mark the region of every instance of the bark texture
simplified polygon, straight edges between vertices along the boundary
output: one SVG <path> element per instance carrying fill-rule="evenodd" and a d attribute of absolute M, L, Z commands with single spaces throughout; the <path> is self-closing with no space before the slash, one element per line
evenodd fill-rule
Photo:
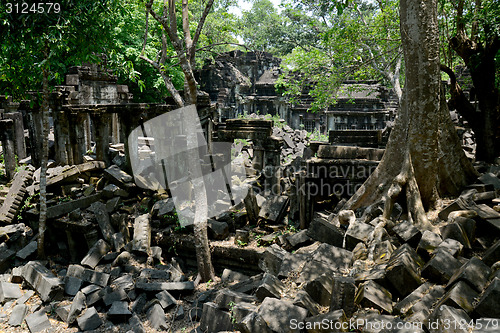
<path fill-rule="evenodd" d="M 40 175 L 40 211 L 38 232 L 37 251 L 38 257 L 43 260 L 46 256 L 45 251 L 45 235 L 46 227 L 47 205 L 46 181 L 48 160 L 48 145 L 49 123 L 49 100 L 48 71 L 45 67 L 42 74 L 43 96 L 41 109 L 42 115 L 42 131 L 43 135 L 42 142 L 41 166 Z M 48 52 L 46 52 L 46 60 L 48 56 Z"/>
<path fill-rule="evenodd" d="M 388 218 L 395 202 L 401 195 L 405 195 L 408 212 L 408 217 L 419 229 L 428 229 L 432 227 L 425 214 L 425 210 L 433 206 L 440 194 L 457 193 L 474 175 L 474 170 L 465 156 L 445 104 L 440 102 L 440 81 L 439 46 L 437 26 L 437 9 L 436 0 L 401 0 L 400 5 L 401 32 L 406 68 L 405 82 L 401 104 L 385 153 L 378 167 L 365 183 L 345 205 L 343 209 L 354 209 L 367 206 L 381 200 L 385 200 L 384 217 Z"/>

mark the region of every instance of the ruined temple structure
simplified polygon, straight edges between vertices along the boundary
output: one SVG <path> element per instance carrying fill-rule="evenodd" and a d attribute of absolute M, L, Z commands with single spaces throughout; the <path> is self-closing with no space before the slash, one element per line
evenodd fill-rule
<path fill-rule="evenodd" d="M 317 131 L 323 134 L 329 134 L 331 143 L 375 147 L 381 147 L 385 144 L 382 133 L 388 122 L 394 119 L 398 105 L 397 100 L 389 90 L 377 81 L 346 81 L 338 90 L 337 102 L 326 109 L 315 113 L 308 112 L 314 100 L 309 94 L 309 90 L 305 89 L 296 104 L 291 104 L 275 90 L 275 83 L 281 73 L 280 64 L 282 60 L 264 52 L 250 52 L 232 51 L 221 55 L 212 63 L 207 63 L 198 74 L 198 79 L 203 90 L 208 92 L 212 102 L 217 102 L 221 120 L 234 118 L 240 115 L 254 113 L 278 115 L 283 119 L 294 129 L 303 128 L 310 132 Z"/>
<path fill-rule="evenodd" d="M 131 103 L 132 97 L 126 85 L 118 85 L 116 76 L 110 71 L 94 65 L 85 65 L 71 68 L 66 76 L 66 85 L 56 86 L 50 96 L 50 115 L 53 125 L 50 136 L 55 146 L 51 157 L 59 164 L 64 165 L 79 164 L 85 162 L 85 155 L 94 152 L 96 159 L 110 165 L 114 156 L 128 149 L 128 136 L 135 127 L 152 118 L 176 108 L 174 102 L 167 100 L 165 104 Z M 24 101 L 14 104 L 10 100 L 2 99 L 1 109 L 2 146 L 6 155 L 5 160 L 14 162 L 15 158 L 22 159 L 31 154 L 31 163 L 35 166 L 40 166 L 42 146 L 42 117 L 39 102 Z M 198 108 L 201 124 L 210 142 L 210 128 L 214 110 L 206 94 L 200 94 Z M 24 145 L 23 121 L 24 128 L 28 129 L 30 146 L 27 154 Z M 15 162 L 6 166 L 8 176 L 14 174 Z M 32 99 L 36 101 L 38 95 L 34 94 Z M 114 150 L 114 155 L 109 153 L 110 149 Z"/>

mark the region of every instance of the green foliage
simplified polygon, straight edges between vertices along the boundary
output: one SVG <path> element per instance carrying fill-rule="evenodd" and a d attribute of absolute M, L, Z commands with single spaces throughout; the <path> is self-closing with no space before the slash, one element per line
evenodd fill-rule
<path fill-rule="evenodd" d="M 380 7 L 376 7 L 373 2 L 353 1 L 347 6 L 342 2 L 321 1 L 316 6 L 313 1 L 303 0 L 295 2 L 294 10 L 317 19 L 313 23 L 317 31 L 315 45 L 296 46 L 290 54 L 286 55 L 282 63 L 283 74 L 277 82 L 278 89 L 281 93 L 289 98 L 292 103 L 296 103 L 301 95 L 309 95 L 314 98 L 310 111 L 324 110 L 336 102 L 339 94 L 339 89 L 345 80 L 355 80 L 376 79 L 385 80 L 389 85 L 386 72 L 395 67 L 396 61 L 401 56 L 400 47 L 398 9 L 398 2 L 391 0 L 378 2 Z"/>

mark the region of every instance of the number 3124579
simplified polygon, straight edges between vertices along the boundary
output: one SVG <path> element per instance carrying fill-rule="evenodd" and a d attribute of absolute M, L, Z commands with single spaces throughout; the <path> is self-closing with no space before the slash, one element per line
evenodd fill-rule
<path fill-rule="evenodd" d="M 58 13 L 61 11 L 61 7 L 59 3 L 43 2 L 35 3 L 31 4 L 25 3 L 7 3 L 7 13 L 24 14 L 29 14 Z"/>

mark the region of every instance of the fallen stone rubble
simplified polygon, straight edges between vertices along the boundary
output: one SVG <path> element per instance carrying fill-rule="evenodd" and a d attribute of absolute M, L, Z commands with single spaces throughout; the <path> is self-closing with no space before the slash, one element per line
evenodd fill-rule
<path fill-rule="evenodd" d="M 433 230 L 420 231 L 409 222 L 402 207 L 390 222 L 381 218 L 383 203 L 378 203 L 362 211 L 316 212 L 308 228 L 298 231 L 288 225 L 288 209 L 291 204 L 286 195 L 276 196 L 251 193 L 252 199 L 209 221 L 209 235 L 215 246 L 227 245 L 225 263 L 233 262 L 233 267 L 224 269 L 216 289 L 198 282 L 183 262 L 189 260 L 181 242 L 175 244 L 169 236 L 188 237 L 189 228 L 180 228 L 176 222 L 174 205 L 166 193 L 139 192 L 129 175 L 115 166 L 105 169 L 100 162 L 90 161 L 78 166 L 53 169 L 50 176 L 47 243 L 57 253 L 48 260 L 36 260 L 36 236 L 37 206 L 19 211 L 21 215 L 0 226 L 0 325 L 37 332 L 52 327 L 54 318 L 68 327 L 85 331 L 123 328 L 131 332 L 168 331 L 178 322 L 188 319 L 194 332 L 238 331 L 243 332 L 323 332 L 356 330 L 364 332 L 497 332 L 500 318 L 500 166 L 478 165 L 482 175 L 459 196 L 440 210 Z M 33 172 L 14 177 L 14 189 L 34 195 L 38 184 L 32 182 Z M 244 266 L 243 272 L 238 272 L 238 259 L 245 255 L 258 260 L 258 267 Z M 388 330 L 389 327 L 407 327 L 414 322 L 411 330 Z M 180 258 L 169 252 L 168 245 L 186 257 Z M 201 285 L 208 290 L 200 293 Z"/>

